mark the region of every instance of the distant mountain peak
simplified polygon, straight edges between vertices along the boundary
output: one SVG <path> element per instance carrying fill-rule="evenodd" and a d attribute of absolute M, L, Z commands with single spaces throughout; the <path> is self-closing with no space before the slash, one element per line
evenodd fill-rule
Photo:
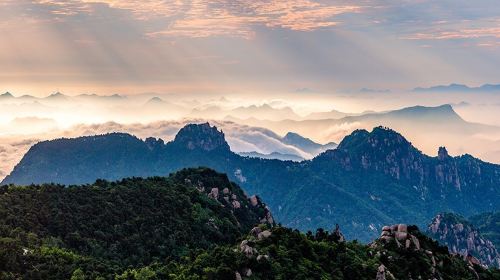
<path fill-rule="evenodd" d="M 412 145 L 402 135 L 395 131 L 389 128 L 381 126 L 376 127 L 370 132 L 364 129 L 359 129 L 354 131 L 349 135 L 344 138 L 337 148 L 340 150 L 355 150 L 364 146 L 373 148 L 385 146 L 398 145 Z"/>
<path fill-rule="evenodd" d="M 456 113 L 456 112 L 450 104 L 445 104 L 437 106 L 416 106 L 408 107 L 401 109 L 385 113 L 386 116 L 396 117 L 400 119 L 405 118 L 410 118 L 413 120 L 426 121 L 430 121 L 434 122 L 439 121 L 443 121 L 447 123 L 452 122 L 462 122 L 464 121 L 459 114 Z"/>
<path fill-rule="evenodd" d="M 452 83 L 448 85 L 439 85 L 425 88 L 423 87 L 418 87 L 413 89 L 413 92 L 500 92 L 500 84 L 485 84 L 478 87 L 470 87 L 466 85 L 456 83 Z"/>
<path fill-rule="evenodd" d="M 65 95 L 60 92 L 55 92 L 57 93 L 54 93 L 46 97 L 46 98 L 53 99 L 61 99 L 66 98 L 66 95 Z"/>
<path fill-rule="evenodd" d="M 162 103 L 165 101 L 159 97 L 151 97 L 153 98 L 149 99 L 147 103 Z"/>
<path fill-rule="evenodd" d="M 218 130 L 216 126 L 212 126 L 208 123 L 196 124 L 189 124 L 183 127 L 177 134 L 173 142 L 177 146 L 181 146 L 190 150 L 196 150 L 211 151 L 218 150 L 228 152 L 230 152 L 230 148 L 228 144 L 225 139 L 225 136 L 223 132 Z"/>
<path fill-rule="evenodd" d="M 0 95 L 0 98 L 13 98 L 14 96 L 9 92 L 5 92 L 5 93 Z"/>

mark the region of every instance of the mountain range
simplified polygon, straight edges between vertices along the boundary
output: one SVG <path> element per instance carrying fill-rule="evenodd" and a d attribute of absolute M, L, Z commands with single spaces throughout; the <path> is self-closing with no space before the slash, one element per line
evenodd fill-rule
<path fill-rule="evenodd" d="M 460 92 L 464 93 L 473 92 L 500 92 L 500 84 L 485 84 L 481 86 L 477 87 L 470 87 L 466 85 L 453 83 L 449 85 L 442 85 L 434 86 L 427 88 L 418 87 L 412 90 L 415 92 L 456 92 L 460 93 Z"/>
<path fill-rule="evenodd" d="M 500 127 L 471 122 L 464 119 L 448 104 L 433 107 L 421 106 L 415 106 L 383 112 L 367 113 L 359 115 L 351 115 L 336 119 L 283 120 L 279 121 L 261 120 L 254 118 L 239 119 L 235 118 L 227 118 L 227 120 L 246 125 L 266 128 L 280 134 L 286 134 L 289 128 L 293 127 L 294 132 L 305 135 L 318 142 L 339 141 L 355 129 L 367 129 L 378 126 L 390 127 L 405 134 L 407 138 L 419 144 L 419 148 L 428 153 L 434 152 L 440 146 L 446 143 L 448 149 L 454 153 L 469 153 L 486 160 L 498 163 L 500 159 L 498 155 L 498 144 L 494 141 L 500 133 Z"/>
<path fill-rule="evenodd" d="M 468 216 L 485 212 L 499 210 L 500 184 L 500 166 L 484 162 L 469 155 L 455 157 L 449 156 L 445 148 L 440 148 L 437 157 L 427 156 L 411 145 L 402 135 L 388 128 L 376 127 L 371 131 L 357 130 L 343 139 L 338 148 L 324 152 L 310 161 L 296 162 L 243 157 L 232 152 L 225 139 L 224 134 L 208 123 L 187 125 L 179 131 L 174 140 L 166 144 L 160 139 L 149 138 L 144 141 L 128 134 L 119 133 L 40 142 L 34 145 L 2 183 L 24 185 L 49 182 L 65 184 L 91 183 L 99 178 L 112 180 L 134 176 L 146 177 L 158 175 L 162 176 L 185 167 L 205 166 L 227 174 L 233 180 L 239 183 L 247 193 L 256 193 L 265 200 L 281 224 L 304 230 L 315 229 L 319 227 L 330 228 L 336 223 L 341 224 L 347 237 L 367 240 L 374 237 L 381 226 L 402 221 L 423 226 L 437 213 L 447 211 Z"/>

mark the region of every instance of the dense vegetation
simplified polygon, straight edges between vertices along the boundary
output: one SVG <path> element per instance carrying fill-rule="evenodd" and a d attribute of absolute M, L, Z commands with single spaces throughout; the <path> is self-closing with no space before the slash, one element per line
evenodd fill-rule
<path fill-rule="evenodd" d="M 486 238 L 493 242 L 497 248 L 500 248 L 500 212 L 487 212 L 489 213 L 484 213 L 470 217 L 469 219 L 482 234 Z"/>
<path fill-rule="evenodd" d="M 183 170 L 168 177 L 130 178 L 115 182 L 101 180 L 89 185 L 64 187 L 59 185 L 4 186 L 0 188 L 0 279 L 179 279 L 252 279 L 374 279 L 382 270 L 387 279 L 420 279 L 475 279 L 476 274 L 483 279 L 499 279 L 499 272 L 485 269 L 448 254 L 448 250 L 419 233 L 417 227 L 408 227 L 408 232 L 420 240 L 420 248 L 405 248 L 394 242 L 385 243 L 379 240 L 367 245 L 355 241 L 345 242 L 340 231 L 329 232 L 322 229 L 304 234 L 296 230 L 274 225 L 267 209 L 258 197 L 247 198 L 238 186 L 228 181 L 226 176 L 204 168 Z"/>
<path fill-rule="evenodd" d="M 152 263 L 178 259 L 189 254 L 194 249 L 209 249 L 218 244 L 231 244 L 261 221 L 267 211 L 262 203 L 252 206 L 240 188 L 229 182 L 226 176 L 207 169 L 192 169 L 181 171 L 167 178 L 155 177 L 146 179 L 130 178 L 115 182 L 99 180 L 92 185 L 63 187 L 59 185 L 6 186 L 0 187 L 0 279 L 18 278 L 37 279 L 67 279 L 78 268 L 92 279 L 100 275 L 113 275 L 130 266 L 139 267 Z M 215 188 L 220 189 L 220 196 L 216 197 L 207 195 Z M 223 194 L 232 197 L 226 200 Z"/>
<path fill-rule="evenodd" d="M 330 229 L 338 222 L 348 237 L 368 241 L 377 236 L 379 230 L 383 225 L 404 222 L 416 224 L 422 227 L 439 212 L 453 212 L 468 216 L 484 212 L 500 210 L 500 166 L 483 162 L 470 156 L 450 157 L 443 148 L 438 158 L 424 155 L 399 134 L 389 129 L 378 127 L 371 131 L 359 130 L 344 139 L 336 150 L 327 151 L 310 161 L 295 162 L 242 157 L 230 151 L 223 134 L 207 124 L 197 125 L 188 125 L 179 132 L 175 140 L 166 144 L 162 140 L 149 139 L 145 141 L 123 134 L 115 134 L 49 141 L 35 145 L 3 183 L 28 184 L 32 182 L 89 183 L 100 177 L 111 180 L 132 176 L 162 176 L 185 167 L 206 166 L 227 174 L 233 180 L 239 183 L 246 192 L 259 194 L 270 207 L 278 221 L 287 226 L 306 231 L 321 227 Z"/>
<path fill-rule="evenodd" d="M 384 264 L 386 271 L 386 279 L 476 279 L 475 274 L 479 275 L 481 279 L 498 279 L 500 275 L 499 271 L 485 270 L 478 266 L 470 266 L 460 258 L 449 254 L 446 247 L 442 247 L 420 233 L 416 227 L 410 227 L 411 231 L 420 240 L 421 250 L 399 248 L 393 243 L 385 244 L 378 240 L 369 245 L 363 245 L 356 242 L 338 242 L 334 235 L 320 229 L 314 233 L 303 234 L 296 230 L 276 226 L 272 231 L 271 237 L 256 241 L 251 235 L 247 237 L 251 244 L 261 256 L 269 256 L 258 260 L 258 256 L 250 256 L 233 249 L 239 246 L 220 246 L 194 257 L 185 259 L 179 264 L 168 266 L 168 272 L 176 276 L 172 279 L 235 279 L 235 272 L 244 275 L 251 274 L 250 279 L 375 279 L 380 266 Z M 432 258 L 437 262 L 433 267 Z"/>

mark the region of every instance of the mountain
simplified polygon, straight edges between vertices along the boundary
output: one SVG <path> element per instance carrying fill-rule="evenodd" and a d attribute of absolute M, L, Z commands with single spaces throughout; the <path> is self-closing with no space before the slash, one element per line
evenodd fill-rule
<path fill-rule="evenodd" d="M 276 152 L 275 152 L 268 154 L 263 154 L 256 152 L 240 152 L 238 154 L 244 157 L 258 158 L 267 159 L 275 159 L 285 161 L 294 161 L 299 162 L 304 160 L 305 159 L 298 156 L 290 154 L 284 154 Z"/>
<path fill-rule="evenodd" d="M 415 92 L 500 92 L 500 85 L 485 84 L 479 87 L 470 87 L 466 85 L 460 84 L 452 84 L 448 85 L 440 85 L 427 88 L 418 87 L 412 90 Z"/>
<path fill-rule="evenodd" d="M 292 119 L 296 120 L 302 118 L 294 112 L 290 107 L 276 108 L 268 104 L 264 104 L 262 105 L 258 105 L 242 106 L 232 109 L 227 109 L 214 105 L 202 108 L 197 108 L 193 109 L 189 116 L 197 118 L 197 117 L 207 119 L 223 119 L 227 117 L 242 118 L 257 118 L 261 120 L 277 120 Z"/>
<path fill-rule="evenodd" d="M 429 236 L 444 245 L 448 247 L 451 253 L 458 254 L 473 261 L 478 262 L 488 267 L 493 267 L 500 268 L 500 254 L 493 243 L 482 235 L 468 220 L 461 216 L 451 213 L 443 213 L 437 215 L 429 226 L 427 232 Z"/>
<path fill-rule="evenodd" d="M 66 187 L 59 185 L 34 185 L 27 187 L 5 186 L 0 188 L 0 205 L 2 213 L 0 220 L 0 279 L 69 279 L 74 270 L 80 268 L 89 273 L 89 279 L 93 279 L 102 273 L 111 275 L 123 271 L 130 266 L 143 266 L 154 262 L 178 259 L 188 255 L 191 250 L 209 249 L 222 244 L 232 244 L 258 224 L 273 226 L 272 216 L 258 197 L 246 197 L 242 189 L 230 182 L 226 176 L 207 169 L 185 169 L 167 177 L 129 178 L 114 182 L 99 180 L 89 185 Z"/>
<path fill-rule="evenodd" d="M 342 226 L 347 237 L 368 240 L 374 237 L 381 226 L 405 221 L 423 227 L 438 212 L 453 212 L 468 216 L 480 213 L 500 210 L 500 166 L 484 162 L 469 155 L 455 157 L 449 156 L 445 148 L 441 148 L 437 157 L 427 156 L 418 150 L 400 134 L 390 129 L 377 127 L 371 131 L 357 130 L 343 140 L 336 149 L 327 151 L 309 161 L 295 162 L 243 157 L 232 152 L 222 133 L 207 123 L 197 125 L 191 124 L 181 129 L 173 141 L 165 144 L 162 140 L 149 138 L 144 141 L 127 134 L 112 134 L 41 142 L 33 146 L 9 175 L 4 180 L 1 184 L 27 184 L 49 182 L 68 184 L 91 183 L 98 178 L 115 179 L 132 176 L 162 176 L 185 167 L 205 166 L 227 174 L 233 180 L 239 183 L 247 193 L 256 193 L 267 202 L 277 220 L 284 225 L 303 230 L 315 229 L 319 227 L 330 228 L 337 223 Z"/>
<path fill-rule="evenodd" d="M 70 99 L 71 98 L 59 92 L 56 92 L 42 99 L 53 101 L 66 101 Z"/>
<path fill-rule="evenodd" d="M 405 134 L 407 138 L 418 144 L 419 148 L 427 153 L 432 153 L 440 146 L 446 144 L 447 148 L 454 153 L 468 153 L 489 161 L 500 163 L 500 157 L 498 153 L 498 144 L 493 140 L 500 132 L 500 127 L 469 122 L 456 113 L 451 105 L 447 104 L 433 107 L 421 106 L 414 106 L 385 112 L 371 113 L 366 113 L 359 115 L 352 115 L 339 119 L 293 120 L 272 121 L 253 119 L 241 119 L 233 118 L 232 121 L 251 126 L 267 128 L 279 134 L 286 134 L 292 126 L 295 133 L 306 135 L 317 142 L 340 142 L 344 136 L 349 134 L 356 129 L 370 129 L 377 126 L 390 127 Z"/>
<path fill-rule="evenodd" d="M 6 92 L 0 95 L 0 100 L 3 100 L 15 98 L 10 92 Z"/>
<path fill-rule="evenodd" d="M 486 213 L 483 213 L 473 216 L 468 219 L 482 234 L 486 238 L 492 241 L 496 248 L 500 248 L 500 212 L 490 212 Z"/>
<path fill-rule="evenodd" d="M 335 110 L 330 110 L 332 111 L 324 112 L 315 112 L 310 114 L 305 117 L 304 118 L 304 119 L 311 120 L 332 119 L 339 119 L 347 116 L 350 115 L 350 114 Z"/>
<path fill-rule="evenodd" d="M 87 94 L 82 94 L 72 97 L 75 99 L 79 99 L 89 101 L 99 100 L 112 101 L 120 101 L 128 99 L 126 98 L 128 97 L 123 95 L 117 94 L 107 95 Z"/>
<path fill-rule="evenodd" d="M 283 137 L 282 141 L 285 143 L 296 147 L 311 154 L 316 155 L 329 149 L 333 149 L 337 147 L 337 144 L 332 142 L 324 145 L 319 144 L 315 142 L 296 133 L 289 132 Z"/>
<path fill-rule="evenodd" d="M 381 113 L 370 113 L 359 116 L 353 117 L 358 121 L 369 119 L 377 117 L 381 119 L 390 119 L 400 121 L 412 121 L 421 122 L 438 121 L 444 123 L 462 123 L 466 122 L 453 110 L 452 105 L 446 104 L 439 106 L 433 107 L 419 106 L 409 107 L 397 110 Z"/>

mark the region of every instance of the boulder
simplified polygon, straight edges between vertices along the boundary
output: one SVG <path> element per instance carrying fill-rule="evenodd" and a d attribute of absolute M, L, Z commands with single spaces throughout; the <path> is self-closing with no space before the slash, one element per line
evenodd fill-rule
<path fill-rule="evenodd" d="M 251 229 L 250 234 L 255 237 L 259 237 L 258 236 L 262 231 L 263 230 L 259 227 L 255 227 Z"/>
<path fill-rule="evenodd" d="M 411 244 L 411 240 L 409 239 L 407 239 L 405 243 L 405 247 L 406 249 L 410 248 Z"/>
<path fill-rule="evenodd" d="M 241 205 L 239 201 L 235 200 L 231 202 L 233 203 L 232 204 L 233 208 L 237 209 L 241 208 Z"/>
<path fill-rule="evenodd" d="M 209 194 L 208 193 L 208 197 L 218 200 L 219 195 L 219 191 L 218 188 L 212 188 Z"/>
<path fill-rule="evenodd" d="M 257 237 L 258 240 L 261 240 L 269 237 L 269 235 L 270 237 L 272 233 L 268 230 L 263 230 L 265 231 L 260 232 Z"/>
<path fill-rule="evenodd" d="M 254 195 L 250 197 L 250 201 L 251 205 L 255 207 L 256 206 L 258 205 L 258 198 Z"/>
<path fill-rule="evenodd" d="M 252 275 L 252 270 L 250 268 L 246 268 L 243 270 L 243 274 L 247 277 L 251 277 Z"/>
<path fill-rule="evenodd" d="M 399 224 L 397 230 L 397 231 L 401 232 L 405 232 L 406 234 L 407 230 L 407 225 L 405 224 Z"/>
<path fill-rule="evenodd" d="M 256 259 L 257 261 L 268 260 L 269 258 L 269 256 L 267 255 L 258 255 Z"/>
<path fill-rule="evenodd" d="M 390 236 L 391 235 L 390 231 L 382 231 L 381 236 Z"/>
<path fill-rule="evenodd" d="M 386 268 L 382 263 L 378 268 L 376 278 L 376 280 L 386 280 Z"/>
<path fill-rule="evenodd" d="M 415 236 L 411 235 L 411 239 L 413 243 L 415 246 L 415 250 L 419 250 L 421 249 L 419 239 Z"/>
<path fill-rule="evenodd" d="M 396 232 L 395 233 L 395 238 L 400 241 L 404 241 L 407 237 L 409 235 L 405 232 L 402 232 L 398 231 Z"/>
<path fill-rule="evenodd" d="M 240 252 L 241 252 L 245 254 L 247 258 L 252 258 L 256 253 L 257 255 L 257 250 L 254 248 L 250 246 L 248 240 L 243 240 L 240 245 Z"/>

